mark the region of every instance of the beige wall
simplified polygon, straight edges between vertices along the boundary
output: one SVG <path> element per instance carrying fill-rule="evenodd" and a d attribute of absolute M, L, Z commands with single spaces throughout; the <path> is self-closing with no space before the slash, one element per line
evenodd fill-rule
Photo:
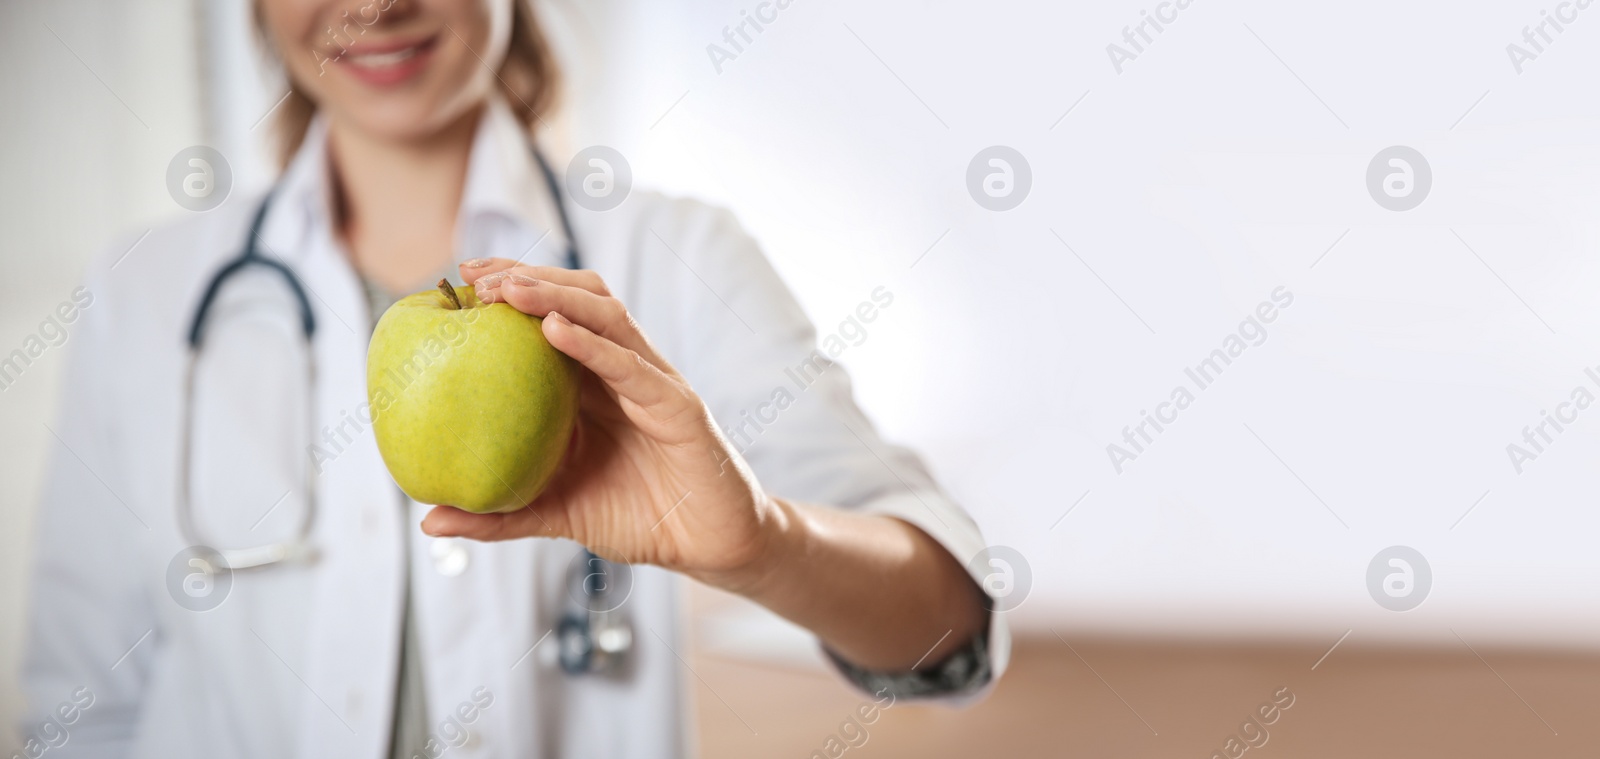
<path fill-rule="evenodd" d="M 690 657 L 702 752 L 705 759 L 830 756 L 830 741 L 859 743 L 842 754 L 845 759 L 864 757 L 1100 757 L 1205 759 L 1244 753 L 1245 759 L 1417 759 L 1421 757 L 1593 757 L 1600 730 L 1591 713 L 1600 697 L 1600 661 L 1590 652 L 1497 649 L 1479 644 L 1420 648 L 1373 646 L 1353 637 L 1324 658 L 1328 644 L 1287 644 L 1265 640 L 1209 645 L 1170 640 L 1128 641 L 1089 637 L 1060 639 L 1049 635 L 1019 638 L 1010 672 L 985 702 L 963 711 L 906 702 L 867 712 L 870 725 L 846 723 L 866 699 L 829 673 L 704 653 Z M 1266 711 L 1266 725 L 1245 723 L 1274 701 L 1289 708 Z"/>

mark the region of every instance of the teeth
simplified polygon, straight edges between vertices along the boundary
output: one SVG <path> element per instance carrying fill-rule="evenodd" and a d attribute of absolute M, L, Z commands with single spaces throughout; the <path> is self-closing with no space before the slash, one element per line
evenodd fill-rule
<path fill-rule="evenodd" d="M 352 63 L 360 66 L 373 68 L 396 65 L 416 55 L 419 51 L 417 45 L 400 50 L 386 53 L 352 54 L 346 58 Z"/>

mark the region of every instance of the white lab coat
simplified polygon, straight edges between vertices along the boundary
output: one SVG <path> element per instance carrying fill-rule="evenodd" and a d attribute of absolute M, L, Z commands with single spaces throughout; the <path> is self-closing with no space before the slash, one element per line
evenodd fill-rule
<path fill-rule="evenodd" d="M 201 290 L 220 263 L 238 253 L 259 197 L 235 197 L 211 211 L 112 246 L 91 265 L 85 284 L 94 301 L 71 327 L 71 353 L 43 496 L 24 681 L 35 715 L 24 731 L 85 686 L 93 697 L 54 756 L 384 758 L 391 735 L 404 596 L 403 562 L 409 550 L 431 731 L 452 739 L 451 718 L 473 736 L 446 757 L 663 757 L 693 755 L 689 699 L 697 684 L 685 671 L 679 580 L 667 571 L 640 566 L 627 606 L 636 632 L 631 667 L 621 680 L 564 676 L 550 656 L 574 544 L 549 540 L 437 545 L 415 527 L 427 509 L 400 496 L 363 421 L 365 352 L 371 320 L 361 283 L 326 229 L 324 133 L 318 125 L 283 179 L 263 234 L 267 253 L 285 260 L 309 287 L 317 323 L 315 385 L 306 397 L 306 359 L 282 285 L 259 272 L 233 286 L 213 319 L 195 389 L 194 503 L 204 539 L 222 548 L 243 547 L 290 535 L 306 509 L 305 476 L 315 492 L 314 564 L 235 572 L 227 596 L 216 608 L 198 613 L 178 606 L 168 564 L 186 544 L 175 519 L 187 327 Z M 816 332 L 756 246 L 728 213 L 701 204 L 635 191 L 615 210 L 594 213 L 568 203 L 584 266 L 602 274 L 665 356 L 684 373 L 724 427 L 733 427 L 787 386 L 796 398 L 746 444 L 744 454 L 766 489 L 792 498 L 900 517 L 933 535 L 964 564 L 984 547 L 976 525 L 937 488 L 915 456 L 882 441 L 852 401 L 848 379 L 836 365 L 800 393 L 785 371 L 806 362 Z M 463 206 L 458 257 L 498 256 L 559 265 L 565 243 L 549 197 L 514 119 L 498 102 L 479 128 Z M 1003 671 L 1010 639 L 998 613 L 990 631 L 991 667 Z M 440 573 L 442 556 L 467 565 L 457 577 Z M 308 401 L 317 439 L 304 427 Z"/>

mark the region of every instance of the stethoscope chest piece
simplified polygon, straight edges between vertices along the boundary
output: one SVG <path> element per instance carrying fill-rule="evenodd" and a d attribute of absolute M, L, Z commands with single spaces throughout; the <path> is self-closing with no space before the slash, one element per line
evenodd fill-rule
<path fill-rule="evenodd" d="M 604 675 L 619 673 L 633 645 L 633 631 L 623 607 L 632 590 L 632 572 L 629 564 L 604 560 L 589 549 L 578 554 L 567 573 L 567 607 L 556 629 L 559 665 L 569 675 L 599 674 Z"/>

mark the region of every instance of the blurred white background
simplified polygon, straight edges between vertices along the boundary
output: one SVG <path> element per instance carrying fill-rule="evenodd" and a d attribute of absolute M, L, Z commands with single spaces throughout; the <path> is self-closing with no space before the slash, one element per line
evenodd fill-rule
<path fill-rule="evenodd" d="M 794 2 L 718 72 L 706 53 L 754 2 L 543 3 L 570 79 L 558 146 L 612 145 L 631 161 L 637 184 L 729 205 L 763 244 L 825 334 L 881 284 L 897 301 L 845 357 L 863 404 L 890 437 L 917 447 L 990 538 L 1025 555 L 1033 590 L 1012 618 L 1020 630 L 1215 637 L 1455 641 L 1590 645 L 1600 630 L 1599 474 L 1600 410 L 1584 411 L 1518 474 L 1506 450 L 1581 385 L 1600 396 L 1583 367 L 1600 365 L 1596 204 L 1600 189 L 1600 110 L 1587 75 L 1600 65 L 1600 9 L 1584 11 L 1518 72 L 1506 52 L 1553 2 L 1287 4 L 1244 0 L 1194 1 L 1117 73 L 1106 51 L 1157 2 Z M 177 150 L 203 142 L 230 156 L 242 195 L 268 181 L 260 122 L 282 91 L 257 75 L 244 2 L 76 2 L 0 5 L 0 166 L 0 355 L 17 349 L 72 289 L 89 255 L 112 238 L 187 213 L 166 197 L 164 170 Z M 38 473 L 55 446 L 46 428 L 67 340 L 1 393 L 0 681 L 11 683 L 18 656 Z M 1380 608 L 1367 591 L 1368 562 L 1392 544 L 1420 550 L 1434 577 L 1427 601 L 1403 615 Z M 1018 208 L 1000 213 L 981 208 L 967 190 L 968 162 L 991 144 L 1016 148 L 1032 169 L 1032 189 Z M 1367 191 L 1367 163 L 1393 144 L 1416 148 L 1432 168 L 1432 189 L 1414 210 L 1388 211 Z M 1186 375 L 1280 285 L 1294 302 L 1203 392 Z M 1182 384 L 1196 399 L 1119 475 L 1106 450 Z"/>

